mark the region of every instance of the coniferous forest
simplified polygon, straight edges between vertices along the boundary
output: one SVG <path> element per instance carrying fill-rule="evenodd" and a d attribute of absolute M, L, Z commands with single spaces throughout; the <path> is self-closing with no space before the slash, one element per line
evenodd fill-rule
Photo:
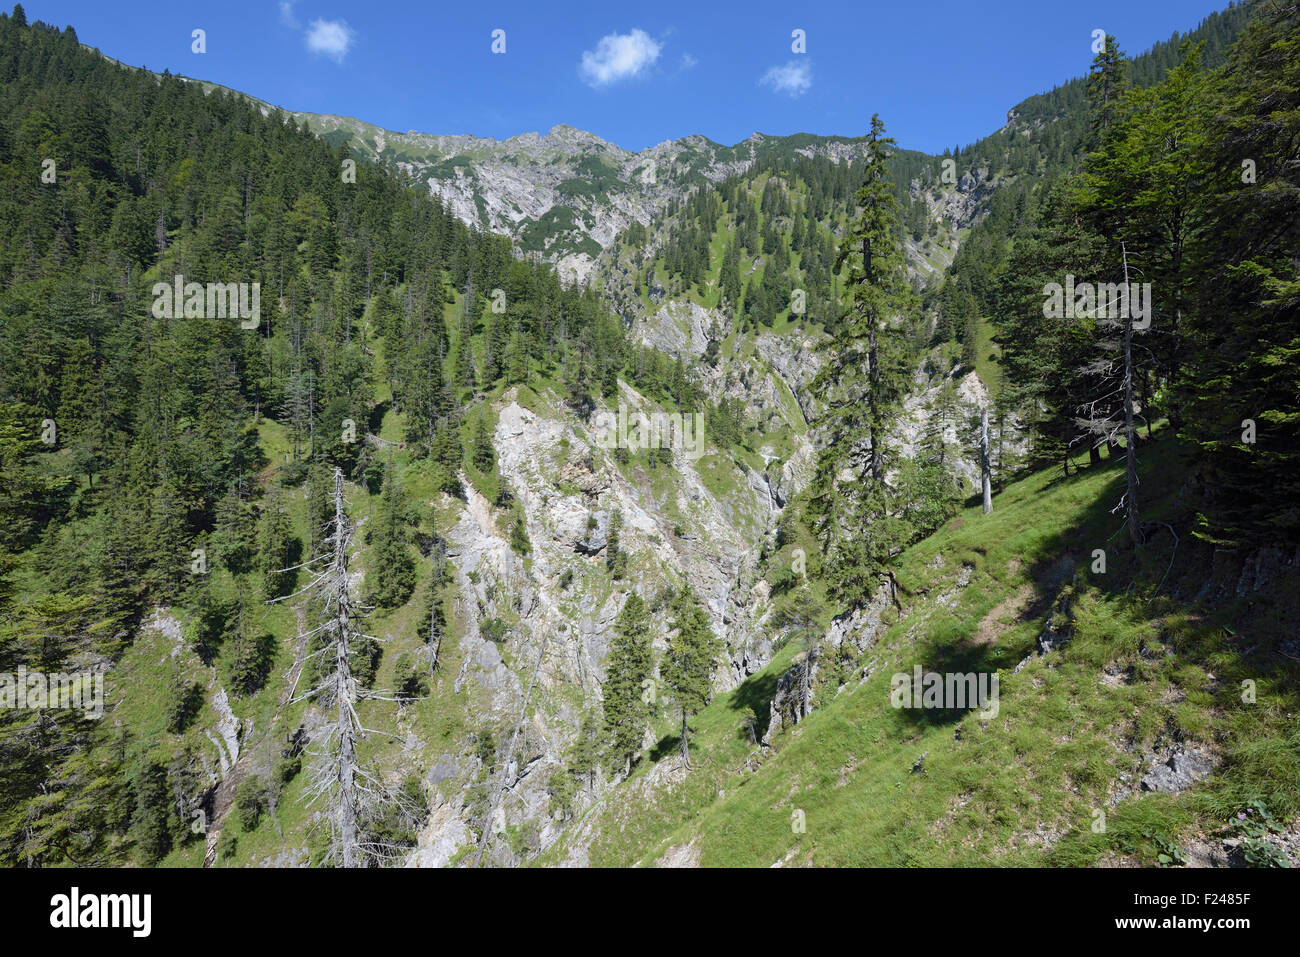
<path fill-rule="evenodd" d="M 196 76 L 128 66 L 16 7 L 0 19 L 0 856 L 5 867 L 784 866 L 1283 867 L 1300 864 L 1300 589 L 1300 3 L 1238 2 L 1145 51 L 1097 30 L 1088 73 L 1020 102 L 999 132 L 934 154 L 906 147 L 867 98 L 841 135 L 760 136 L 726 147 L 696 135 L 635 154 L 566 126 L 528 142 L 405 136 L 339 117 L 293 113 Z M 980 694 L 953 700 L 942 676 L 968 676 Z"/>

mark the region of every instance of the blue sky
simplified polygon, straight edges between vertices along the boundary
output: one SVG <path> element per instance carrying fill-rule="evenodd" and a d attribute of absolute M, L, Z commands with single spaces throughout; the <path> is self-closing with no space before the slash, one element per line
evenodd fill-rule
<path fill-rule="evenodd" d="M 29 19 L 76 28 L 80 40 L 125 63 L 212 80 L 290 109 L 355 116 L 389 129 L 504 137 L 568 123 L 633 151 L 696 132 L 729 146 L 754 132 L 862 135 L 876 110 L 902 146 L 933 152 L 972 141 L 1000 127 L 1011 105 L 1088 70 L 1092 30 L 1112 32 L 1130 54 L 1192 27 L 1227 0 L 994 0 L 986 3 L 952 0 L 846 0 L 818 3 L 659 0 L 651 4 L 550 2 L 498 3 L 415 0 L 227 0 L 197 4 L 169 0 L 31 0 L 23 5 Z M 206 53 L 192 53 L 194 29 L 205 30 Z M 504 30 L 504 53 L 493 53 L 493 30 Z M 796 29 L 804 32 L 804 52 L 794 51 Z"/>

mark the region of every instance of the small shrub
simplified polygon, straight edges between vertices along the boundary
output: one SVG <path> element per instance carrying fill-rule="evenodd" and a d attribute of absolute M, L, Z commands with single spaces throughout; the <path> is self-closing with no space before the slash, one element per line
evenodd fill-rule
<path fill-rule="evenodd" d="M 236 789 L 235 808 L 241 830 L 248 834 L 256 829 L 266 805 L 268 796 L 266 787 L 261 778 L 249 775 Z"/>

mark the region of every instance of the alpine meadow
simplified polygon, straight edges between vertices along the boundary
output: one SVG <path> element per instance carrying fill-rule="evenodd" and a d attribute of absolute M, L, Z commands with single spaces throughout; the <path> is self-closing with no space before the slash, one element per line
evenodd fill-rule
<path fill-rule="evenodd" d="M 990 30 L 1017 22 L 1006 47 L 949 60 L 958 27 L 919 19 L 912 31 L 863 25 L 877 14 L 730 4 L 735 36 L 675 0 L 661 8 L 440 13 L 341 4 L 30 1 L 0 15 L 0 864 L 53 877 L 58 927 L 107 927 L 117 869 L 746 867 L 1143 870 L 1150 895 L 1168 870 L 1300 867 L 1300 0 L 988 10 Z M 122 929 L 174 917 L 162 898 L 123 904 Z M 947 84 L 980 106 L 920 107 Z M 1095 917 L 1144 913 L 1132 893 Z"/>

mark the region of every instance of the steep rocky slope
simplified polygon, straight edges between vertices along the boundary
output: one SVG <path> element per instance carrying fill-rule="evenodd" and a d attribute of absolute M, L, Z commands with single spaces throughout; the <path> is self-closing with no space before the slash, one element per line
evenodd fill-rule
<path fill-rule="evenodd" d="M 344 143 L 364 157 L 393 165 L 419 178 L 466 222 L 513 237 L 524 251 L 554 263 L 564 278 L 586 283 L 601 252 L 610 246 L 618 234 L 633 223 L 648 225 L 687 192 L 748 169 L 761 155 L 792 148 L 803 155 L 823 155 L 838 162 L 860 157 L 862 148 L 853 138 L 769 137 L 757 133 L 729 148 L 697 135 L 665 142 L 633 154 L 590 133 L 560 124 L 543 135 L 528 132 L 502 141 L 465 135 L 450 136 L 386 131 L 353 118 L 303 113 L 295 115 L 329 141 Z"/>
<path fill-rule="evenodd" d="M 1252 793 L 1274 808 L 1293 804 L 1299 740 L 1277 708 L 1294 699 L 1288 630 L 1269 612 L 1248 611 L 1294 604 L 1287 594 L 1300 576 L 1300 554 L 1277 552 L 1207 568 L 1208 553 L 1183 554 L 1171 583 L 1173 598 L 1152 606 L 1130 597 L 1126 583 L 1146 559 L 1114 548 L 1105 574 L 1089 567 L 1091 548 L 1115 527 L 1108 511 L 1121 470 L 1110 463 L 1064 481 L 1042 472 L 1005 489 L 988 517 L 972 506 L 937 534 L 909 550 L 901 563 L 899 605 L 881 599 L 830 625 L 812 683 L 811 706 L 802 714 L 781 714 L 781 696 L 808 661 L 792 643 L 778 649 L 770 665 L 712 703 L 694 722 L 696 750 L 689 773 L 672 754 L 646 761 L 629 780 L 610 791 L 538 858 L 538 864 L 675 866 L 998 865 L 1243 865 L 1276 854 L 1297 864 L 1293 828 L 1260 827 L 1257 809 L 1234 813 Z M 916 670 L 999 676 L 984 706 L 931 711 L 901 707 L 893 691 Z M 1147 489 L 1156 512 L 1175 502 L 1178 486 L 1157 468 Z M 1180 454 L 1169 436 L 1145 452 L 1156 466 Z M 1214 608 L 1193 608 L 1197 593 L 1220 596 Z M 1241 694 L 1243 683 L 1261 682 L 1261 698 Z"/>
<path fill-rule="evenodd" d="M 531 393 L 526 407 L 515 390 L 501 397 L 495 436 L 501 477 L 524 508 L 532 551 L 526 560 L 515 553 L 497 527 L 490 502 L 472 488 L 448 539 L 465 626 L 459 641 L 463 660 L 452 692 L 474 685 L 491 718 L 509 727 L 521 722 L 520 746 L 490 786 L 505 791 L 495 813 L 498 829 L 529 827 L 543 849 L 559 836 L 547 789 L 552 775 L 561 771 L 584 712 L 598 709 L 610 631 L 628 586 L 653 602 L 664 590 L 690 581 L 705 604 L 718 634 L 726 639 L 729 662 L 718 672 L 718 689 L 729 689 L 769 661 L 771 637 L 761 627 L 766 613 L 762 586 L 755 583 L 755 542 L 762 539 L 774 516 L 769 500 L 750 485 L 738 464 L 716 451 L 694 461 L 685 450 L 675 450 L 672 463 L 648 472 L 642 464 L 620 465 L 588 429 L 561 408 Z M 446 864 L 480 824 L 461 790 L 477 768 L 459 766 L 451 753 L 436 763 L 433 784 L 441 800 L 412 860 L 420 864 Z M 617 512 L 621 521 L 619 548 L 628 555 L 628 580 L 617 586 L 606 567 L 610 523 Z M 481 634 L 480 621 L 500 616 L 512 621 L 507 638 L 499 645 Z M 652 404 L 625 385 L 619 398 L 631 411 L 654 411 Z M 499 863 L 515 862 L 508 844 L 497 842 L 492 852 Z M 533 680 L 537 688 L 526 713 L 522 705 Z"/>

